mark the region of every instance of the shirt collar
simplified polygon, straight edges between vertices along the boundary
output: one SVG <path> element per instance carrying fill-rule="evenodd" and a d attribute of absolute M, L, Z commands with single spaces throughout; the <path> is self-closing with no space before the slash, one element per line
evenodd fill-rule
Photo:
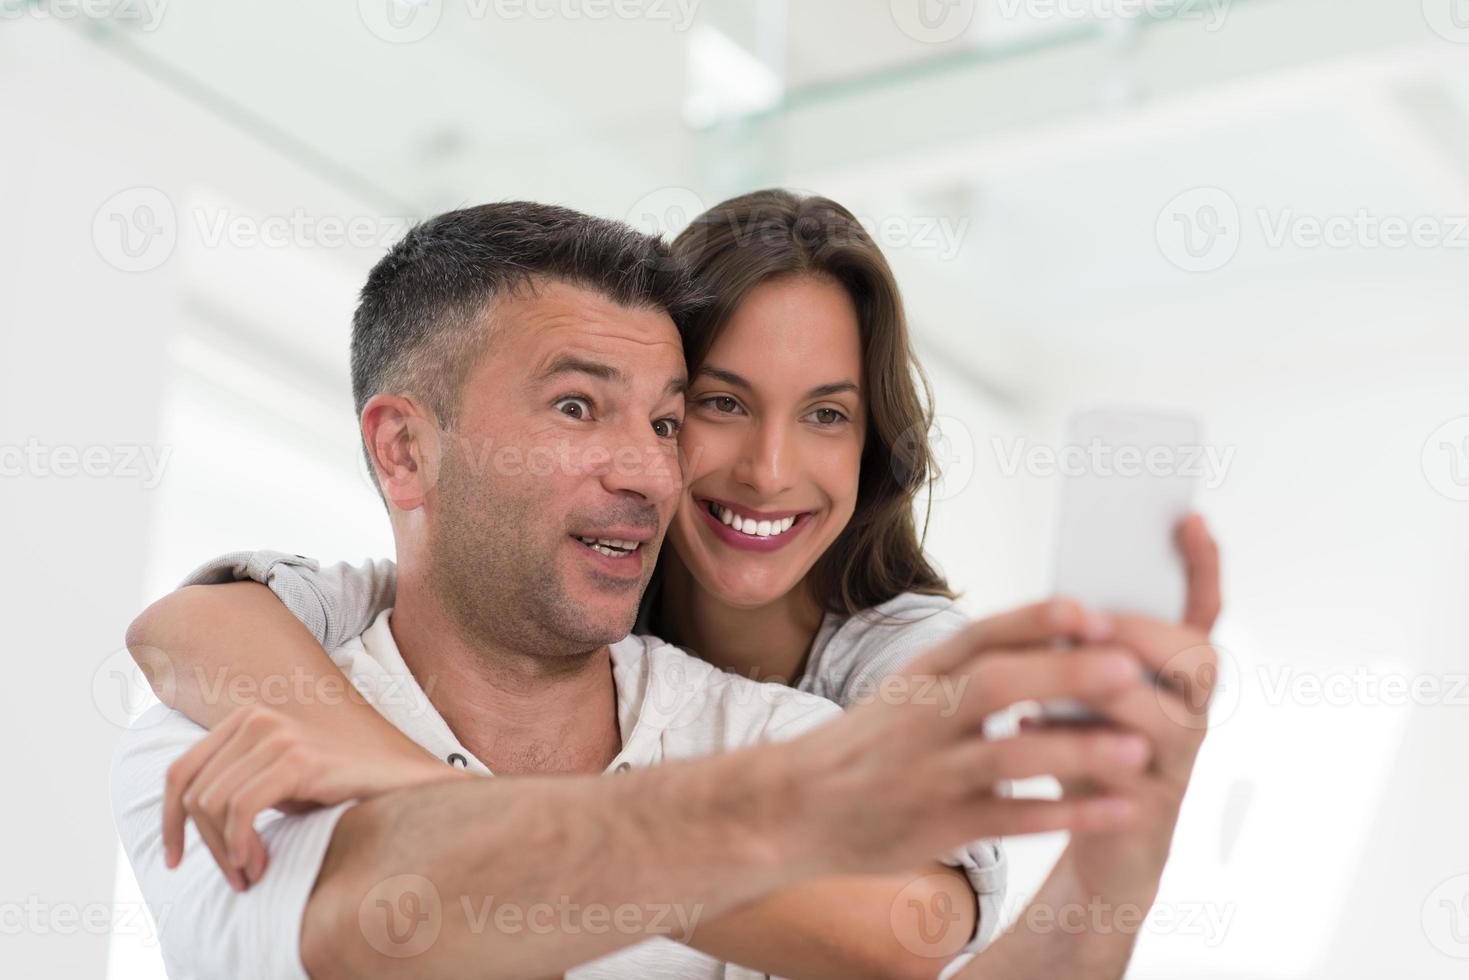
<path fill-rule="evenodd" d="M 493 775 L 490 769 L 459 742 L 403 659 L 390 628 L 390 610 L 383 611 L 352 647 L 358 643 L 372 664 L 340 663 L 363 694 L 387 719 L 425 749 L 444 760 L 483 775 Z M 631 635 L 609 646 L 622 747 L 606 771 L 621 771 L 631 767 L 644 767 L 660 761 L 661 736 L 690 698 L 690 678 L 679 669 L 664 677 L 653 669 L 654 650 L 671 649 L 655 638 Z M 370 672 L 376 678 L 364 684 Z"/>

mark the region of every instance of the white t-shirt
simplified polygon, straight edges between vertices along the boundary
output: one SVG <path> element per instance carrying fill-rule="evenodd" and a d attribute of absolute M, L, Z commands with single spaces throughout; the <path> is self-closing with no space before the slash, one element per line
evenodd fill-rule
<path fill-rule="evenodd" d="M 123 843 L 159 929 L 164 957 L 171 979 L 306 978 L 300 959 L 299 936 L 306 905 L 337 820 L 351 803 L 298 816 L 269 811 L 258 824 L 272 861 L 261 881 L 244 893 L 233 893 L 191 824 L 182 865 L 171 871 L 163 867 L 161 834 L 164 778 L 168 766 L 207 733 L 183 715 L 160 705 L 143 714 L 125 735 L 114 762 L 112 784 L 114 813 Z M 759 684 L 719 670 L 653 638 L 631 636 L 610 647 L 623 747 L 607 771 L 613 773 L 795 736 L 839 715 L 841 709 L 820 698 L 776 684 Z M 332 651 L 332 660 L 384 716 L 426 750 L 487 777 L 491 772 L 459 742 L 403 662 L 383 611 L 367 631 Z M 653 938 L 567 972 L 570 980 L 629 980 L 633 978 L 751 978 L 763 975 L 719 961 L 673 940 Z"/>

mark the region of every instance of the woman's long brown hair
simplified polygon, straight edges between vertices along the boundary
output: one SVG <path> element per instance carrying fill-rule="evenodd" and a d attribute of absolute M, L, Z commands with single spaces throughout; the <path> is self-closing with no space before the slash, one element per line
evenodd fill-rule
<path fill-rule="evenodd" d="M 823 610 L 850 616 L 908 592 L 954 596 L 942 574 L 927 559 L 915 518 L 915 501 L 936 475 L 928 435 L 933 418 L 932 392 L 913 352 L 896 278 L 877 245 L 849 210 L 828 199 L 771 188 L 724 201 L 699 217 L 672 243 L 675 256 L 688 263 L 711 302 L 684 322 L 684 347 L 691 378 L 695 374 L 733 313 L 755 286 L 781 276 L 828 276 L 847 290 L 859 315 L 864 367 L 863 389 L 867 407 L 867 429 L 854 514 L 845 528 L 808 574 L 808 585 Z"/>

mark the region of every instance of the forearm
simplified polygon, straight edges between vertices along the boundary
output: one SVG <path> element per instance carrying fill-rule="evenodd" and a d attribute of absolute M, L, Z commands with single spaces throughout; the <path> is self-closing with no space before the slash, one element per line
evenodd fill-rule
<path fill-rule="evenodd" d="M 517 977 L 550 975 L 667 931 L 668 924 L 709 920 L 812 874 L 814 855 L 796 861 L 784 746 L 767 746 L 689 763 L 678 763 L 614 777 L 512 778 L 444 783 L 391 793 L 352 808 L 338 824 L 306 912 L 302 935 L 302 957 L 314 980 L 346 976 L 417 977 Z M 425 949 L 395 945 L 385 920 L 389 910 L 429 910 L 434 901 L 440 911 L 423 927 L 437 930 Z M 613 916 L 628 906 L 641 911 L 634 924 Z"/>
<path fill-rule="evenodd" d="M 1124 975 L 1139 933 L 1156 896 L 1156 887 L 1140 887 L 1102 894 L 1085 886 L 1073 867 L 1069 847 L 1018 920 L 957 975 L 958 980 L 1047 980 L 1062 976 L 1075 980 L 1118 980 Z"/>
<path fill-rule="evenodd" d="M 251 582 L 181 588 L 154 603 L 130 625 L 126 642 L 160 699 L 202 726 L 213 728 L 238 707 L 262 702 L 292 717 L 311 720 L 327 710 L 340 721 L 340 711 L 355 712 L 365 725 L 381 718 L 361 697 L 306 628 L 280 602 L 267 587 Z"/>
<path fill-rule="evenodd" d="M 974 935 L 977 903 L 963 871 L 936 863 L 909 874 L 812 879 L 756 901 L 700 926 L 688 944 L 717 958 L 761 972 L 797 980 L 847 980 L 851 978 L 933 978 Z"/>

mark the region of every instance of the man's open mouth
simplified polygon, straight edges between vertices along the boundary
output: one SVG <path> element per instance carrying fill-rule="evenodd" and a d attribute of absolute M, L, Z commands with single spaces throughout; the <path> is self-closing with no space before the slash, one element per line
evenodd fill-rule
<path fill-rule="evenodd" d="M 642 546 L 640 542 L 618 539 L 590 538 L 574 535 L 573 537 L 593 550 L 610 558 L 621 558 L 633 554 Z"/>

